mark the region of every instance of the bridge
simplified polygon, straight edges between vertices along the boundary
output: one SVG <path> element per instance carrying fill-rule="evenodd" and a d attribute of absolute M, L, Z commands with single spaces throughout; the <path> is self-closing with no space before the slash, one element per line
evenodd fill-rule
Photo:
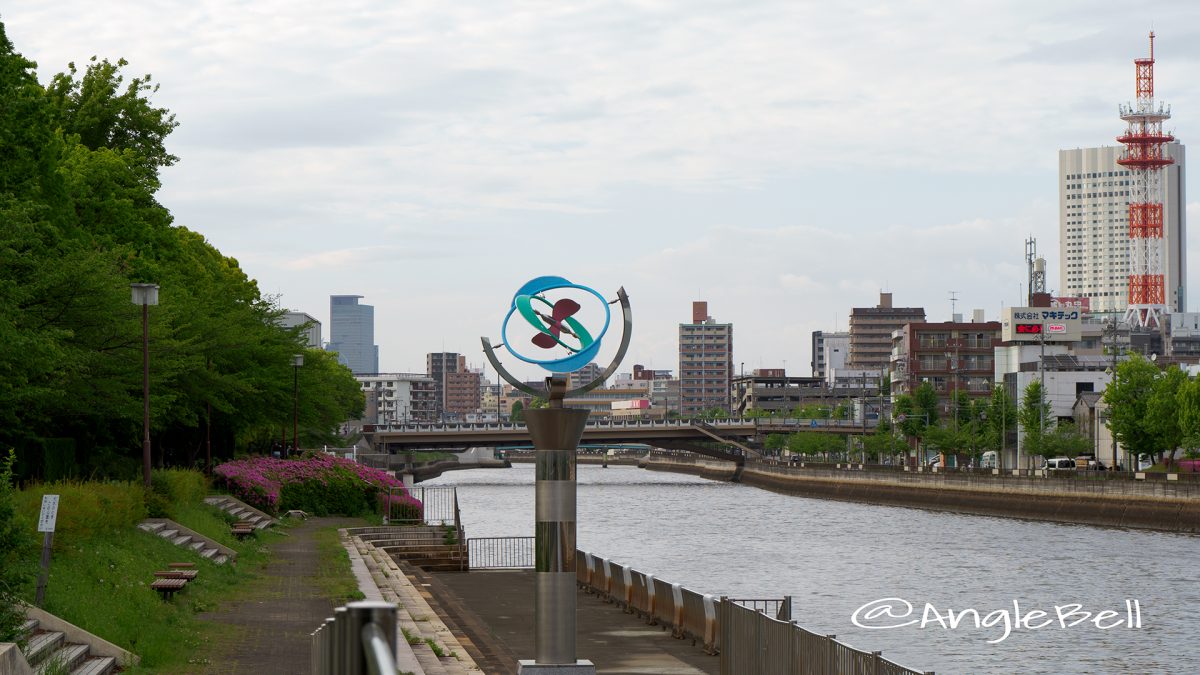
<path fill-rule="evenodd" d="M 863 434 L 863 426 L 848 420 L 778 418 L 735 419 L 718 420 L 634 420 L 628 421 L 594 420 L 586 425 L 580 445 L 621 444 L 640 444 L 667 449 L 683 450 L 742 464 L 747 456 L 760 457 L 761 439 L 771 433 L 818 432 L 851 435 Z M 496 447 L 528 444 L 529 432 L 523 423 L 447 424 L 408 423 L 389 425 L 366 425 L 363 430 L 365 439 L 380 454 L 395 454 L 414 449 L 437 449 L 460 450 L 472 447 Z M 867 424 L 866 431 L 873 431 L 875 424 Z"/>

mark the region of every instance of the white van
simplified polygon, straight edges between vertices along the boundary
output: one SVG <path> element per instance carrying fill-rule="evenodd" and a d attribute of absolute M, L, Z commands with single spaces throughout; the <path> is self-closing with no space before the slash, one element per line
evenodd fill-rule
<path fill-rule="evenodd" d="M 1046 460 L 1041 468 L 1052 471 L 1075 471 L 1076 465 L 1074 459 L 1066 457 L 1054 457 Z"/>
<path fill-rule="evenodd" d="M 980 458 L 980 468 L 998 468 L 998 453 L 995 451 L 988 451 L 983 453 Z"/>

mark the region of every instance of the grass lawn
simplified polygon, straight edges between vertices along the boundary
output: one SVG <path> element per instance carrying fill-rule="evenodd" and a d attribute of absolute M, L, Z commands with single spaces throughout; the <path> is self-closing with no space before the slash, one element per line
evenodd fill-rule
<path fill-rule="evenodd" d="M 214 608 L 220 601 L 238 595 L 238 587 L 263 567 L 269 559 L 268 544 L 282 535 L 265 532 L 241 542 L 232 538 L 225 518 L 215 509 L 198 504 L 178 508 L 175 521 L 238 551 L 238 566 L 216 564 L 162 538 L 133 528 L 90 536 L 66 546 L 55 546 L 43 608 L 142 657 L 140 666 L 127 672 L 161 672 L 186 663 L 190 653 L 212 636 L 204 635 L 213 628 L 200 622 L 194 614 Z M 195 562 L 200 574 L 170 601 L 164 601 L 148 587 L 155 579 L 153 572 L 167 568 L 169 562 Z"/>
<path fill-rule="evenodd" d="M 340 605 L 355 600 L 362 600 L 364 596 L 358 588 L 358 584 L 351 570 L 349 555 L 342 545 L 336 527 L 327 527 L 317 531 L 314 538 L 317 544 L 319 556 L 318 570 L 314 580 L 326 595 Z M 374 524 L 364 519 L 361 526 Z"/>

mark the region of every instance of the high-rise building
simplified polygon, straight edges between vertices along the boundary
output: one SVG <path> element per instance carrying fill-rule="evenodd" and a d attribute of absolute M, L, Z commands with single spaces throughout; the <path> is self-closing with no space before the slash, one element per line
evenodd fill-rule
<path fill-rule="evenodd" d="M 849 348 L 849 332 L 836 332 L 814 331 L 812 335 L 812 357 L 811 362 L 812 376 L 824 379 L 830 363 L 831 354 L 838 363 L 832 367 L 841 368 L 845 366 Z"/>
<path fill-rule="evenodd" d="M 1130 264 L 1129 209 L 1135 187 L 1135 178 L 1130 170 L 1117 163 L 1125 151 L 1120 145 L 1059 151 L 1060 227 L 1060 287 L 1057 294 L 1063 296 L 1089 298 L 1091 312 L 1123 313 L 1128 307 Z M 1164 144 L 1164 153 L 1175 162 L 1161 169 L 1163 256 L 1161 260 L 1166 304 L 1173 312 L 1185 311 L 1186 257 L 1185 147 L 1178 142 Z"/>
<path fill-rule="evenodd" d="M 433 379 L 436 393 L 436 413 L 440 420 L 447 413 L 451 412 L 447 405 L 447 390 L 448 374 L 466 372 L 466 357 L 457 353 L 443 352 L 427 353 L 427 375 Z M 461 392 L 457 392 L 455 401 L 456 411 L 460 403 Z M 462 381 L 456 379 L 453 383 L 457 386 L 462 385 Z M 478 395 L 478 379 L 476 379 L 476 398 Z"/>
<path fill-rule="evenodd" d="M 378 372 L 379 355 L 378 346 L 374 344 L 374 306 L 359 304 L 358 300 L 365 296 L 353 295 L 332 295 L 330 299 L 330 340 L 325 349 L 337 353 L 339 362 L 349 367 L 353 374 L 373 374 Z"/>
<path fill-rule="evenodd" d="M 849 358 L 846 366 L 851 369 L 866 370 L 887 370 L 892 348 L 892 332 L 909 323 L 926 321 L 924 308 L 896 308 L 892 306 L 892 294 L 881 292 L 879 305 L 873 308 L 852 308 L 849 323 Z"/>
<path fill-rule="evenodd" d="M 462 420 L 467 415 L 478 412 L 481 407 L 480 387 L 481 373 L 469 370 L 464 367 L 457 371 L 444 373 L 443 402 L 443 409 L 448 419 Z"/>
<path fill-rule="evenodd" d="M 315 349 L 320 349 L 322 345 L 322 335 L 321 322 L 307 313 L 295 311 L 288 311 L 279 318 L 279 325 L 286 328 L 304 327 L 305 346 Z"/>
<path fill-rule="evenodd" d="M 708 315 L 707 302 L 692 302 L 692 323 L 679 323 L 679 351 L 680 413 L 686 417 L 697 415 L 707 409 L 718 408 L 728 411 L 731 406 L 730 394 L 733 375 L 733 360 L 732 355 L 733 325 L 717 323 Z"/>

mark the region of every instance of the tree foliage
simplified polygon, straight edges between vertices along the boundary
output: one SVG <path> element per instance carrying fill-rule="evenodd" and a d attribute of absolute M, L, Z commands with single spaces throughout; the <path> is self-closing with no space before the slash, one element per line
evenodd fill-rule
<path fill-rule="evenodd" d="M 36 80 L 32 63 L 17 54 L 0 24 L 0 248 L 0 440 L 15 447 L 22 476 L 42 476 L 52 448 L 66 448 L 72 472 L 126 478 L 139 467 L 142 406 L 142 309 L 130 303 L 130 282 L 159 283 L 159 305 L 148 309 L 152 443 L 158 464 L 195 464 L 210 425 L 215 455 L 231 456 L 235 449 L 261 447 L 291 430 L 295 398 L 302 443 L 331 442 L 341 422 L 362 414 L 362 395 L 350 372 L 321 350 L 305 350 L 300 329 L 283 329 L 277 324 L 282 312 L 237 265 L 195 232 L 174 224 L 170 212 L 157 201 L 159 170 L 177 161 L 166 149 L 166 139 L 176 126 L 174 116 L 149 100 L 157 88 L 148 74 L 125 81 L 125 61 L 92 60 L 82 74 L 72 65 L 43 88 Z M 303 352 L 306 364 L 293 372 L 292 357 Z"/>
<path fill-rule="evenodd" d="M 1159 371 L 1156 365 L 1137 354 L 1131 354 L 1128 359 L 1118 364 L 1112 382 L 1106 387 L 1103 398 L 1110 408 L 1109 427 L 1116 438 L 1126 450 L 1134 455 L 1154 452 L 1159 435 L 1147 420 L 1156 381 L 1159 377 Z"/>

